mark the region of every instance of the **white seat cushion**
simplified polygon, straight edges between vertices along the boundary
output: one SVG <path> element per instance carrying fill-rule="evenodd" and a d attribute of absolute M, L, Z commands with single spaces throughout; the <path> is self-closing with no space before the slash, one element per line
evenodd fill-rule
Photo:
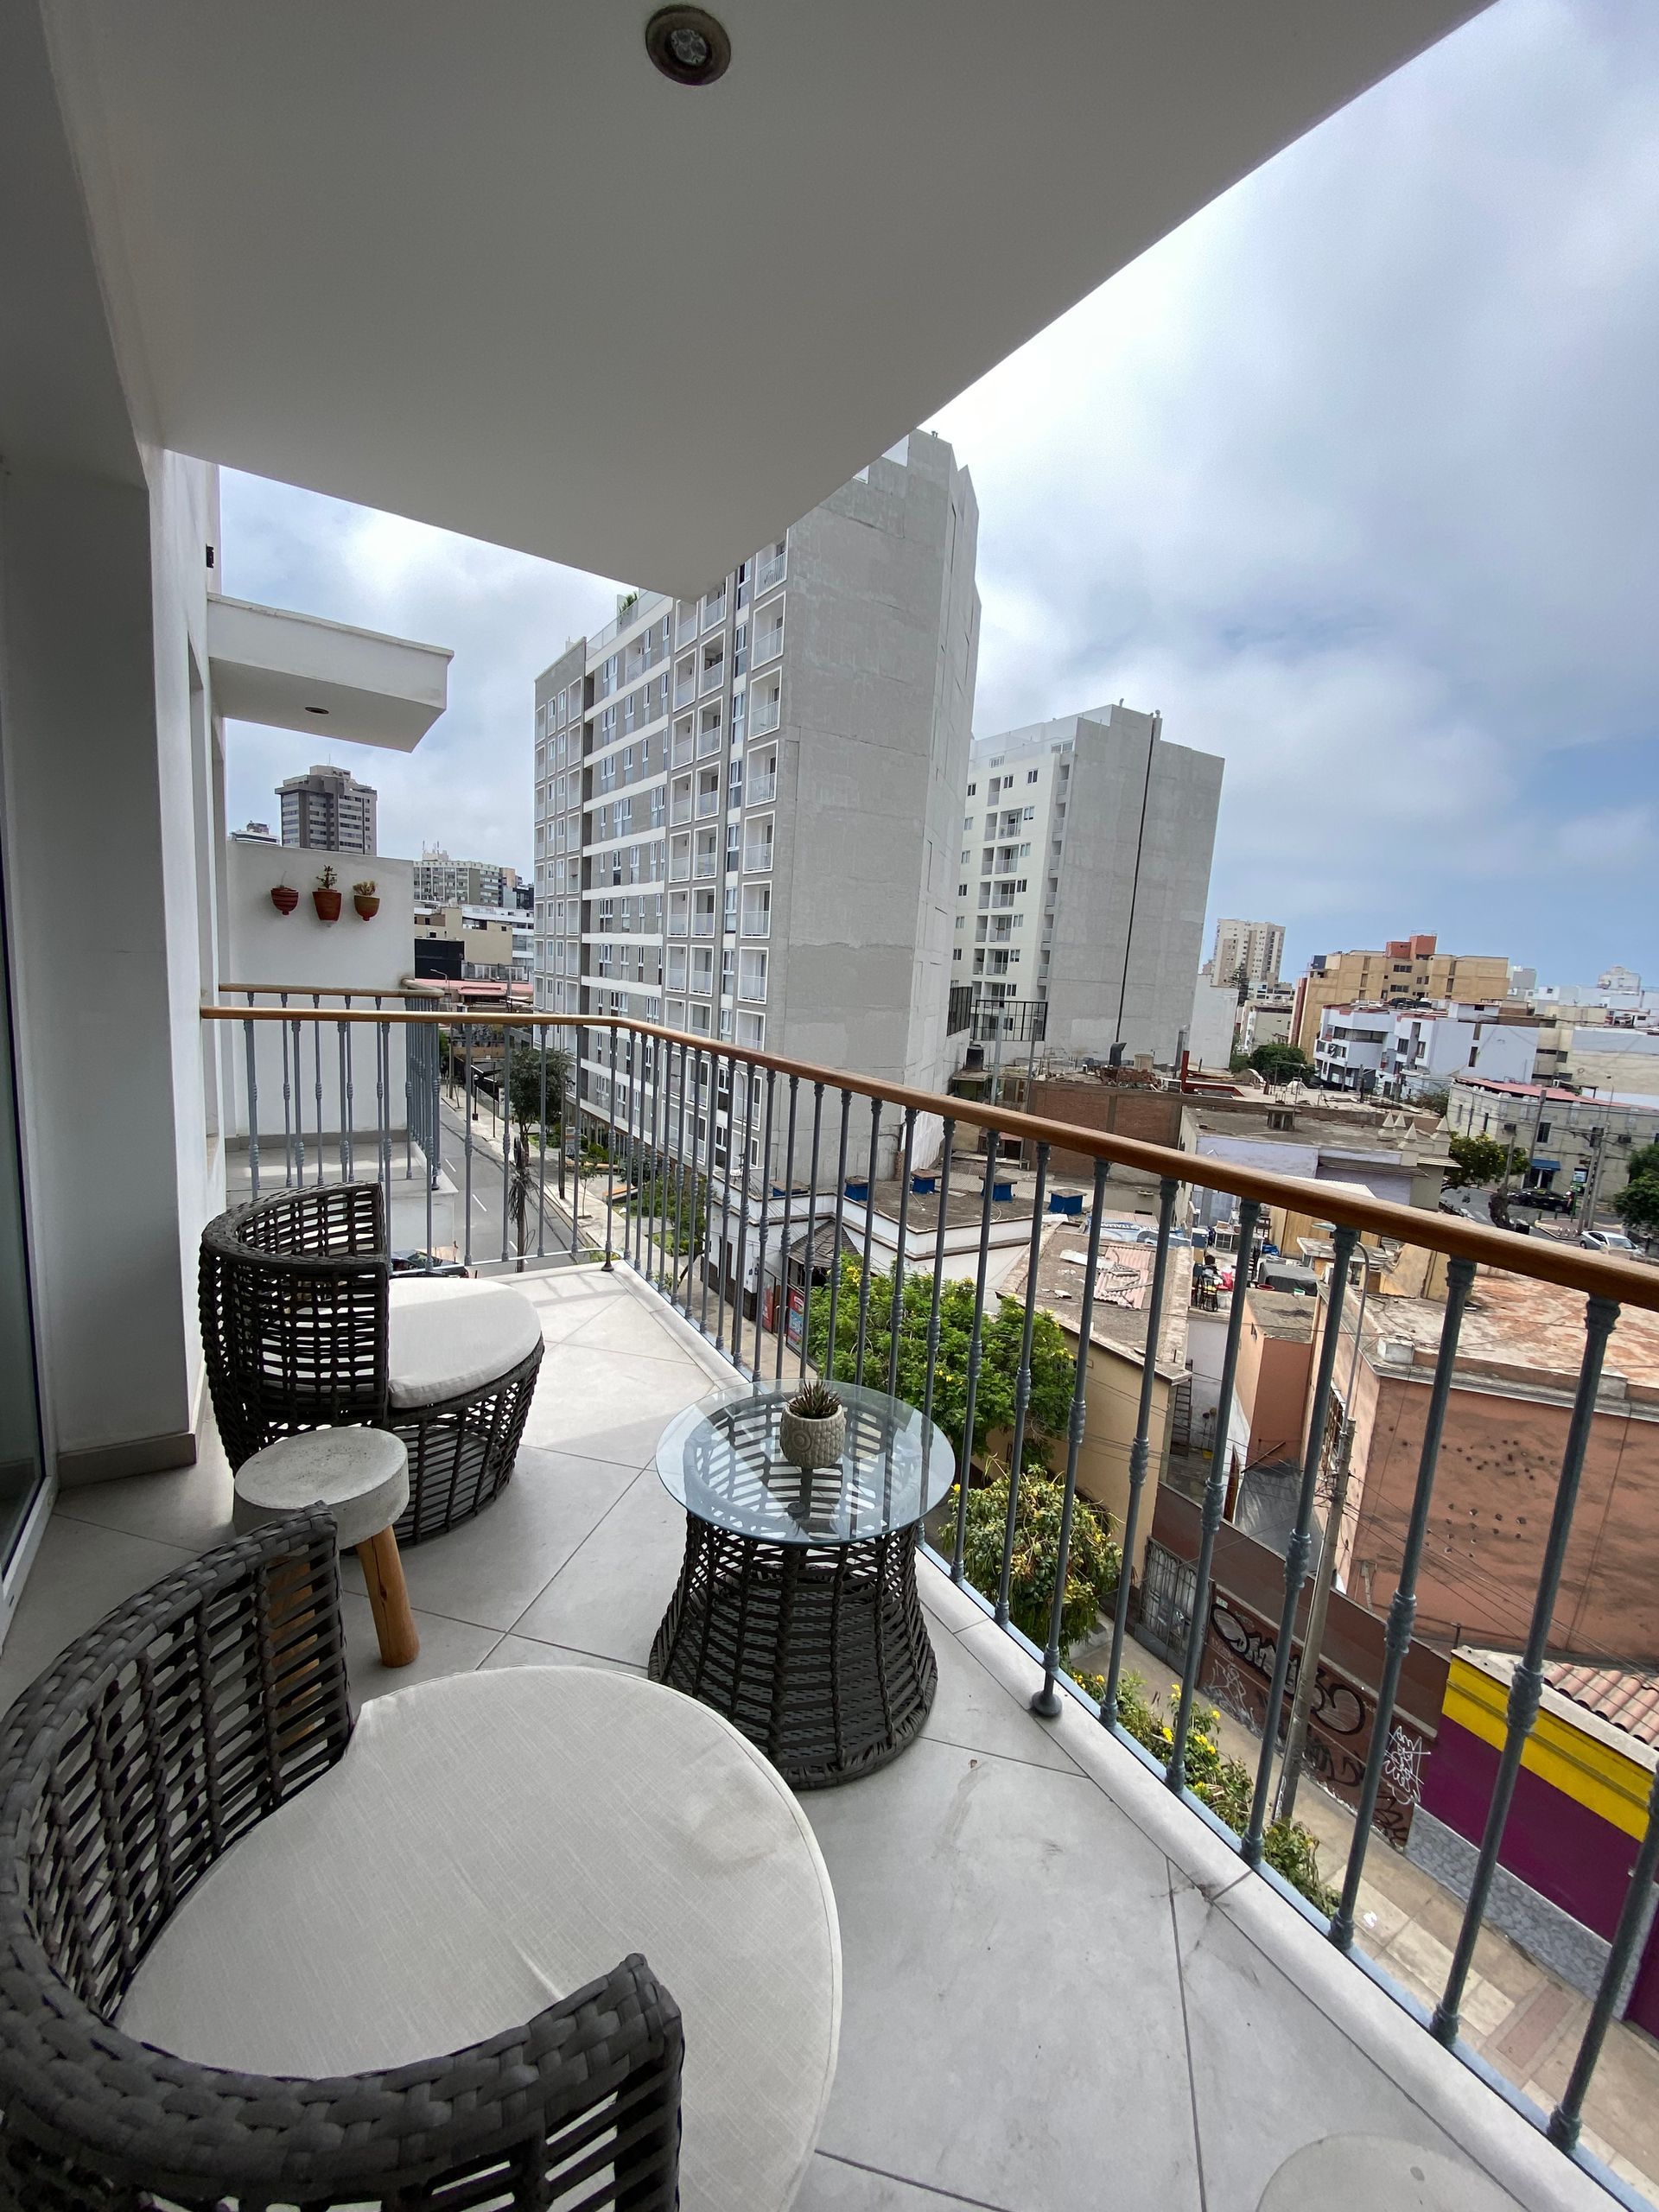
<path fill-rule="evenodd" d="M 394 1278 L 390 1290 L 389 1403 L 391 1409 L 413 1408 L 481 1391 L 524 1360 L 542 1340 L 537 1309 L 518 1292 L 499 1285 L 452 1278 Z"/>
<path fill-rule="evenodd" d="M 597 1667 L 507 1667 L 430 1681 L 370 1701 L 340 1763 L 243 1837 L 184 1901 L 140 1967 L 117 2018 L 125 2033 L 219 2068 L 313 2077 L 398 2066 L 512 2028 L 639 1949 L 683 2010 L 685 2037 L 680 2202 L 684 2212 L 776 2212 L 792 2202 L 816 2143 L 836 2069 L 842 1963 L 835 1899 L 811 1825 L 773 1768 L 718 1714 L 679 1693 Z"/>

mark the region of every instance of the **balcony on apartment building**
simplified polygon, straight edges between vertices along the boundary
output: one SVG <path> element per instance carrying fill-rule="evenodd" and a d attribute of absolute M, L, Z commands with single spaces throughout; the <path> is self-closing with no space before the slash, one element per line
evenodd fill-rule
<path fill-rule="evenodd" d="M 803 2212 L 952 2204 L 1089 2212 L 1103 2202 L 1249 2212 L 1358 2200 L 1386 2173 L 1526 2211 L 1632 2202 L 1658 2162 L 1651 1759 L 1599 1738 L 1576 1765 L 1543 1673 L 1586 1656 L 1573 1643 L 1599 1584 L 1641 1617 L 1645 1554 L 1612 1445 L 1643 1453 L 1659 1276 L 1637 1264 L 728 1042 L 764 1017 L 720 1000 L 687 1008 L 684 1036 L 627 1017 L 650 990 L 637 947 L 584 982 L 584 1019 L 518 1014 L 447 984 L 448 1002 L 324 974 L 342 942 L 224 849 L 225 724 L 240 720 L 408 749 L 442 706 L 441 654 L 304 617 L 272 623 L 213 594 L 224 570 L 215 468 L 248 472 L 664 593 L 592 642 L 676 614 L 673 698 L 698 698 L 704 594 L 753 558 L 756 662 L 779 638 L 787 528 L 997 360 L 1470 12 L 1466 1 L 1125 12 L 1062 6 L 1033 35 L 939 1 L 747 10 L 711 92 L 614 7 L 425 11 L 418 35 L 387 0 L 332 17 L 321 73 L 312 10 L 43 0 L 0 11 L 0 112 L 22 188 L 2 213 L 14 341 L 3 419 L 6 1408 L 31 1408 L 33 1483 L 0 1587 L 0 1682 L 15 1696 L 76 1637 L 224 1541 L 232 1472 L 204 1393 L 196 1262 L 204 1230 L 244 1202 L 378 1191 L 377 1284 L 394 1254 L 511 1279 L 531 1330 L 467 1348 L 540 1366 L 510 1479 L 484 1507 L 407 1550 L 417 1658 L 377 1656 L 378 1585 L 339 1569 L 356 1745 L 410 1684 L 514 1669 L 649 1670 L 689 1529 L 656 1465 L 665 1427 L 725 1391 L 746 1404 L 820 1365 L 925 1427 L 941 1483 L 886 1555 L 900 1586 L 861 1584 L 849 1620 L 892 1620 L 919 1657 L 904 1736 L 838 1787 L 802 1788 L 840 1928 L 839 2059 L 798 2196 Z M 100 1918 L 55 1910 L 73 1853 L 23 1848 L 7 1870 L 14 1970 L 24 1948 L 87 1944 L 124 1972 L 155 1931 L 157 1885 L 132 1878 L 130 1818 L 170 1847 L 214 1829 L 222 1777 L 173 1799 L 145 1763 L 189 1722 L 179 1675 L 133 1689 L 81 1738 L 88 1791 L 54 1833 L 111 1842 Z M 101 2018 L 79 2073 L 28 2134 L 19 2069 L 52 2063 L 62 2016 L 8 1993 L 5 2186 L 30 2202 L 222 2201 L 213 2175 L 131 2176 L 141 2140 L 182 2101 L 129 2094 L 159 2063 Z M 733 148 L 766 184 L 744 209 L 743 305 L 694 276 L 671 346 L 592 299 L 592 218 L 640 240 L 664 207 L 729 205 Z M 1527 1526 L 1483 1579 L 1484 1657 L 1449 1655 L 1414 1622 L 1442 1624 L 1462 1471 L 1490 1445 L 1499 1370 L 1526 1375 Z M 1188 1194 L 1219 1192 L 1232 1211 L 1236 1270 L 1262 1224 L 1302 1223 L 1313 1288 L 1191 1297 Z M 1599 1888 L 1573 1917 L 1531 1857 L 1541 1791 L 1591 1774 Z M 93 2070 L 114 2089 L 117 2179 L 84 2187 L 74 2133 Z M 324 2133 L 308 2093 L 252 2101 L 233 2125 L 309 2155 Z M 1331 1506 L 1355 1427 L 1370 1550 L 1351 1558 Z M 261 1825 L 283 1878 L 332 1879 L 294 1840 L 318 1792 Z M 283 969 L 239 976 L 226 963 L 239 916 L 284 931 Z M 111 939 L 66 931 L 58 887 L 97 882 Z M 389 1964 L 425 1952 L 388 1861 Z M 689 832 L 671 880 L 721 874 L 724 839 Z M 782 674 L 764 667 L 747 705 L 756 737 L 780 726 Z M 1371 1281 L 1382 1238 L 1423 1255 L 1411 1288 Z M 279 1301 L 272 1326 L 326 1327 L 331 1297 Z M 348 2124 L 371 2131 L 396 2092 L 383 2075 Z M 703 2115 L 697 2045 L 684 2075 L 688 2142 Z M 283 1656 L 257 1637 L 228 1671 L 251 1678 Z M 545 2159 L 493 2200 L 544 2201 Z M 764 824 L 745 830 L 746 868 L 770 866 Z"/>
<path fill-rule="evenodd" d="M 1534 1287 L 1561 1313 L 1571 1409 L 1554 1476 L 1556 1518 L 1568 1527 L 1620 1336 L 1659 1311 L 1659 1274 L 1340 1192 L 949 1098 L 926 1103 L 860 1078 L 640 1026 L 368 1004 L 322 990 L 245 994 L 203 1017 L 204 1053 L 236 1067 L 229 1195 L 378 1180 L 408 1240 L 524 1290 L 541 1319 L 544 1365 L 513 1481 L 487 1513 L 405 1560 L 422 1655 L 407 1674 L 379 1662 L 356 1562 L 346 1562 L 347 1658 L 355 1699 L 474 1668 L 601 1664 L 642 1672 L 680 1565 L 686 1526 L 652 1459 L 664 1425 L 710 1393 L 816 1372 L 831 1340 L 845 1379 L 920 1395 L 991 1475 L 1039 1446 L 1049 1484 L 1109 1525 L 1136 1572 L 1103 1594 L 1093 1630 L 1032 1614 L 1026 1583 L 1046 1546 L 1052 1588 L 1066 1523 L 1052 1516 L 995 1535 L 958 1484 L 927 1518 L 917 1585 L 938 1686 L 920 1736 L 879 1773 L 803 1798 L 836 1888 L 848 1978 L 839 2071 L 806 2204 L 836 2204 L 847 2172 L 870 2166 L 975 2203 L 1092 2208 L 1108 2171 L 1127 2202 L 1253 2205 L 1280 2165 L 1341 2120 L 1481 2171 L 1512 2205 L 1588 2203 L 1659 2166 L 1659 2062 L 1626 2014 L 1656 1941 L 1641 1911 L 1597 1939 L 1584 1991 L 1546 1972 L 1503 1933 L 1503 1821 L 1465 1847 L 1460 1888 L 1438 1885 L 1395 1848 L 1434 1742 L 1413 1670 L 1445 1662 L 1405 1634 L 1425 1560 L 1407 1539 L 1392 1611 L 1375 1615 L 1376 1668 L 1328 1640 L 1296 1815 L 1322 1840 L 1318 1869 L 1288 1878 L 1261 1714 L 1290 1703 L 1338 1409 L 1351 1394 L 1358 1332 L 1408 1248 L 1440 1279 L 1439 1303 L 1414 1298 L 1421 1401 L 1442 1397 L 1476 1315 Z M 1224 1192 L 1236 1211 L 1217 1258 L 1243 1268 L 1267 1223 L 1318 1214 L 1324 1280 L 1305 1307 L 1306 1446 L 1291 1443 L 1277 1554 L 1243 1537 L 1226 1504 L 1243 1452 L 1204 1452 L 1191 1432 L 1195 1332 L 1211 1331 L 1211 1406 L 1233 1406 L 1250 1297 L 1200 1293 L 1183 1215 L 1197 1186 Z M 231 1474 L 208 1427 L 194 1467 L 63 1494 L 0 1668 L 12 1691 L 111 1600 L 227 1533 Z M 550 1159 L 520 1218 L 499 1112 L 516 1063 L 543 1067 L 542 1127 L 582 1127 L 615 1165 L 558 1188 Z M 988 1434 L 932 1362 L 950 1287 L 973 1345 L 1046 1337 Z M 1513 1592 L 1518 1635 L 1545 1656 L 1580 1566 L 1540 1538 Z M 1229 1828 L 1204 1790 L 1216 1753 L 1171 1738 L 1184 1709 L 1214 1736 L 1242 1765 Z M 1523 1697 L 1499 1728 L 1495 1791 L 1515 1795 L 1534 1720 Z M 1433 1416 L 1396 1510 L 1427 1524 L 1440 1477 Z M 1243 1544 L 1279 1574 L 1253 1615 L 1234 1592 L 1232 1551 Z M 884 1322 L 897 1280 L 921 1291 L 903 1350 Z M 788 1313 L 791 1284 L 812 1300 L 811 1351 Z M 700 1188 L 709 1211 L 700 1264 L 685 1228 Z M 664 1193 L 656 1214 L 615 1203 L 619 1189 Z M 765 989 L 760 955 L 743 962 L 741 995 Z M 870 1191 L 884 1132 L 894 1173 Z M 292 1084 L 250 1080 L 278 1056 Z M 749 1172 L 764 1128 L 774 1173 Z"/>

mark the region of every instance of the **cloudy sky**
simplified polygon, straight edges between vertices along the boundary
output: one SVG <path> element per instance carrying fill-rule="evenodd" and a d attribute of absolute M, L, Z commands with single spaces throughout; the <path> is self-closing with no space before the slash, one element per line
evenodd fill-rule
<path fill-rule="evenodd" d="M 1211 911 L 1285 920 L 1290 957 L 1429 929 L 1450 949 L 1505 953 L 1557 982 L 1586 981 L 1615 959 L 1659 975 L 1659 11 L 1653 0 L 1505 0 L 1205 210 L 946 409 L 934 423 L 973 471 L 981 507 L 978 579 L 985 608 L 975 728 L 982 734 L 1115 698 L 1164 712 L 1166 735 L 1227 759 Z M 529 864 L 531 680 L 571 636 L 610 619 L 615 583 L 253 479 L 225 478 L 225 588 L 455 647 L 449 714 L 410 759 L 338 747 L 335 756 L 379 786 L 383 849 L 412 854 L 424 842 Z M 272 785 L 315 752 L 306 739 L 239 727 L 232 733 L 232 817 L 270 817 Z"/>

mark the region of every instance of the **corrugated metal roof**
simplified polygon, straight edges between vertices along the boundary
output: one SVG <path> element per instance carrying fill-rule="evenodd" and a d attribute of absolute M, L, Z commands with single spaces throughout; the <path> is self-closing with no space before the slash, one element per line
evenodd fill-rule
<path fill-rule="evenodd" d="M 1631 1672 L 1558 1662 L 1547 1665 L 1544 1675 L 1550 1687 L 1650 1747 L 1659 1748 L 1659 1674 Z"/>

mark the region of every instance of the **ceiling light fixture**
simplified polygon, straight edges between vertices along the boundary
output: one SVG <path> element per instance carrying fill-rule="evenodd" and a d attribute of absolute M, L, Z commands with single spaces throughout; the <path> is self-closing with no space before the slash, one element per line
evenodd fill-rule
<path fill-rule="evenodd" d="M 660 8 L 650 19 L 645 33 L 646 49 L 654 66 L 674 83 L 696 86 L 711 85 L 725 73 L 731 58 L 730 39 L 721 24 L 703 8 L 687 5 L 675 5 Z"/>
<path fill-rule="evenodd" d="M 330 710 L 325 706 L 312 704 L 308 704 L 306 709 L 307 713 L 319 716 L 327 716 Z"/>

